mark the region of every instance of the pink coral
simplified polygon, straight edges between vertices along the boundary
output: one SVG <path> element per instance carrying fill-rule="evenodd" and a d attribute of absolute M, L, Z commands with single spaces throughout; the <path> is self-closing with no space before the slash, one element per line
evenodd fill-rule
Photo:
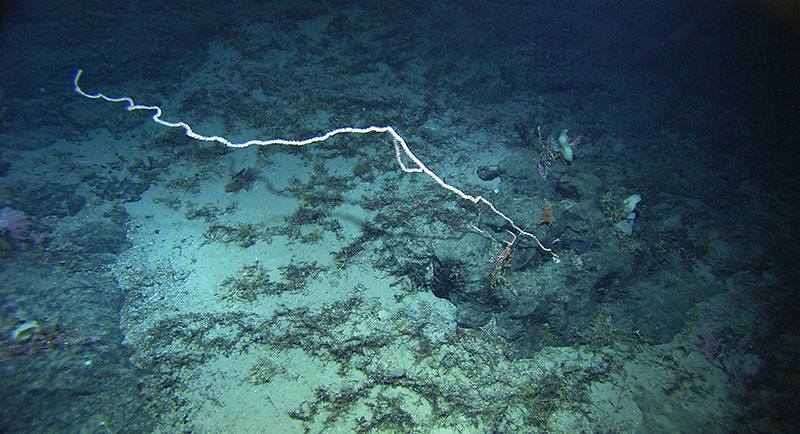
<path fill-rule="evenodd" d="M 0 209 L 0 231 L 9 233 L 12 238 L 19 242 L 27 238 L 29 233 L 30 222 L 23 212 L 6 207 Z"/>

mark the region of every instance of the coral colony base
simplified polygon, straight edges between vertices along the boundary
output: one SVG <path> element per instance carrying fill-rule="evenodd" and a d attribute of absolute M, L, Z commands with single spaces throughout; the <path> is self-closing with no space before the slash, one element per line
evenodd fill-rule
<path fill-rule="evenodd" d="M 392 126 L 372 126 L 365 128 L 343 127 L 329 131 L 324 134 L 303 140 L 272 139 L 266 140 L 251 140 L 240 143 L 234 143 L 220 136 L 205 136 L 195 133 L 190 126 L 184 122 L 171 122 L 161 119 L 162 109 L 158 106 L 149 106 L 136 104 L 129 96 L 109 97 L 101 93 L 89 94 L 80 89 L 79 82 L 83 69 L 78 69 L 74 78 L 74 90 L 82 96 L 93 99 L 101 99 L 111 102 L 125 102 L 127 111 L 142 110 L 151 110 L 156 112 L 152 117 L 154 122 L 167 127 L 176 128 L 183 128 L 187 136 L 195 140 L 217 142 L 232 148 L 245 148 L 253 145 L 262 146 L 273 145 L 302 146 L 327 140 L 336 135 L 344 133 L 356 134 L 379 133 L 389 133 L 392 137 L 397 161 L 403 172 L 410 173 L 422 173 L 434 180 L 437 184 L 464 199 L 476 204 L 480 203 L 486 206 L 494 213 L 509 223 L 518 234 L 529 237 L 535 241 L 539 248 L 550 254 L 554 261 L 559 262 L 559 256 L 550 248 L 545 247 L 533 233 L 526 231 L 520 227 L 510 218 L 500 211 L 489 201 L 480 195 L 474 196 L 465 193 L 456 187 L 445 182 L 437 175 L 423 164 L 421 160 L 413 154 L 405 141 Z M 412 167 L 407 166 L 403 161 L 403 154 L 414 163 Z"/>

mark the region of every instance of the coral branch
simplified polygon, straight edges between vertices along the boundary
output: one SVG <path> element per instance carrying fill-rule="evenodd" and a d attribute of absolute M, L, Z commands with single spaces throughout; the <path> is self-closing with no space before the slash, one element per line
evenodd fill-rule
<path fill-rule="evenodd" d="M 302 140 L 271 139 L 267 140 L 251 140 L 240 143 L 234 143 L 221 136 L 205 136 L 197 133 L 185 122 L 170 122 L 162 119 L 163 113 L 161 107 L 136 104 L 130 97 L 109 97 L 101 93 L 91 94 L 85 92 L 80 88 L 79 83 L 83 70 L 79 69 L 74 78 L 74 90 L 82 96 L 93 99 L 102 99 L 109 102 L 125 102 L 127 111 L 142 110 L 150 110 L 155 112 L 152 116 L 152 120 L 161 125 L 172 128 L 182 128 L 187 136 L 196 140 L 217 142 L 231 148 L 243 148 L 255 145 L 259 146 L 276 145 L 303 146 L 327 140 L 336 135 L 345 133 L 352 134 L 387 133 L 392 136 L 396 159 L 402 171 L 409 173 L 423 173 L 432 179 L 443 188 L 475 204 L 482 204 L 486 206 L 494 213 L 510 224 L 519 234 L 532 238 L 542 250 L 551 254 L 553 260 L 558 261 L 558 256 L 549 248 L 545 247 L 533 233 L 526 231 L 520 227 L 510 218 L 500 211 L 489 201 L 480 195 L 476 196 L 470 195 L 443 180 L 426 166 L 410 149 L 405 141 L 392 126 L 372 126 L 364 128 L 346 127 L 338 128 L 321 135 Z M 404 157 L 411 161 L 412 165 L 407 165 L 403 162 Z"/>

